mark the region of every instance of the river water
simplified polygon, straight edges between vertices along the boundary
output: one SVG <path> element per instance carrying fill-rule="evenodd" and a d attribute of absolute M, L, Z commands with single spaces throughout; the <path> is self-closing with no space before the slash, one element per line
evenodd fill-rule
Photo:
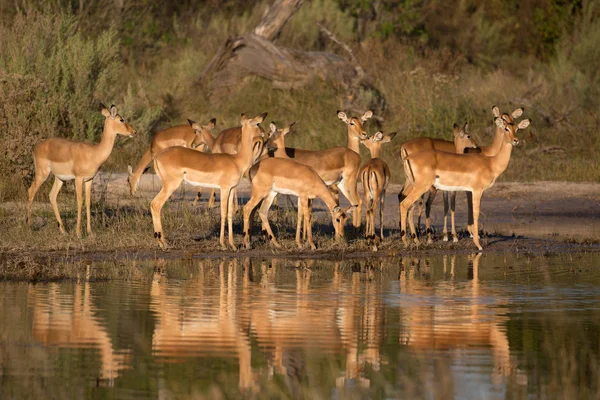
<path fill-rule="evenodd" d="M 115 266 L 109 262 L 95 262 L 77 281 L 32 284 L 0 283 L 0 399 L 31 398 L 218 399 L 222 398 L 411 399 L 600 398 L 600 254 L 563 255 L 552 257 L 484 254 L 476 255 L 342 261 L 267 259 L 208 260 L 204 259 L 137 261 L 124 266 L 130 271 L 126 279 L 96 281 L 97 271 Z"/>

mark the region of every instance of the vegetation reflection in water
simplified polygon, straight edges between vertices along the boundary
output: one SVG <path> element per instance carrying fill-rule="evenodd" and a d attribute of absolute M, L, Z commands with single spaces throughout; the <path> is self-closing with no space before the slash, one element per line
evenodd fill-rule
<path fill-rule="evenodd" d="M 134 281 L 94 282 L 94 271 L 111 265 L 96 264 L 77 282 L 27 285 L 3 282 L 0 293 L 0 393 L 19 398 L 51 395 L 58 398 L 141 398 L 196 398 L 245 397 L 344 398 L 499 398 L 521 396 L 597 398 L 600 393 L 598 380 L 600 352 L 600 277 L 597 254 L 555 258 L 535 258 L 480 255 L 336 262 L 307 260 L 184 260 L 132 265 Z"/>

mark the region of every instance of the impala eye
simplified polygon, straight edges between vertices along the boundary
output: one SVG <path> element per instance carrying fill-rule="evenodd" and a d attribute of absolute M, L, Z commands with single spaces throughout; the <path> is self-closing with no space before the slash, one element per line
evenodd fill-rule
<path fill-rule="evenodd" d="M 120 121 L 122 123 L 124 123 L 125 122 L 123 118 L 121 118 Z"/>
<path fill-rule="evenodd" d="M 336 222 L 340 223 L 338 222 L 340 222 L 340 218 L 336 218 Z"/>
<path fill-rule="evenodd" d="M 350 125 L 353 126 L 356 124 L 352 122 L 351 121 Z"/>

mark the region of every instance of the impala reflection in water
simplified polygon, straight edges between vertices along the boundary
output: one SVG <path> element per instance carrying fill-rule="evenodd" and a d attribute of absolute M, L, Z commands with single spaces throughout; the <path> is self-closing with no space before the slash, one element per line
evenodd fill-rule
<path fill-rule="evenodd" d="M 254 259 L 224 260 L 163 260 L 133 265 L 132 281 L 94 282 L 94 268 L 104 267 L 96 263 L 79 282 L 24 285 L 0 282 L 0 348 L 7 356 L 0 358 L 0 392 L 10 397 L 23 398 L 47 395 L 71 398 L 103 396 L 95 390 L 114 391 L 118 398 L 236 398 L 242 396 L 310 398 L 343 398 L 355 396 L 370 398 L 496 398 L 562 394 L 570 398 L 595 397 L 599 383 L 589 377 L 598 376 L 598 302 L 600 298 L 600 274 L 592 267 L 598 258 L 594 255 L 575 261 L 479 254 L 424 258 L 378 259 L 336 262 L 315 260 Z"/>

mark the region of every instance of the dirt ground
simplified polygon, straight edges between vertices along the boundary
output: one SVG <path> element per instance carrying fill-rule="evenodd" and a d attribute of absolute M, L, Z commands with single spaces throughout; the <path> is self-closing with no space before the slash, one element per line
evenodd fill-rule
<path fill-rule="evenodd" d="M 533 183 L 499 183 L 485 193 L 481 208 L 480 229 L 484 232 L 482 243 L 485 252 L 516 252 L 536 254 L 561 253 L 580 251 L 600 251 L 600 183 L 537 182 Z M 435 244 L 404 247 L 400 239 L 397 195 L 401 186 L 393 183 L 388 189 L 385 204 L 384 229 L 386 240 L 373 253 L 374 247 L 363 240 L 364 214 L 361 230 L 347 235 L 350 239 L 347 245 L 334 245 L 329 233 L 320 238 L 321 246 L 315 251 L 296 248 L 292 234 L 287 231 L 287 238 L 282 241 L 284 250 L 276 250 L 259 238 L 254 238 L 252 250 L 224 251 L 218 245 L 218 239 L 215 235 L 201 239 L 185 237 L 167 252 L 162 252 L 151 240 L 151 231 L 148 231 L 147 245 L 118 247 L 108 250 L 93 245 L 93 240 L 73 245 L 68 252 L 68 259 L 111 259 L 213 257 L 247 257 L 346 258 L 405 255 L 452 254 L 470 253 L 477 249 L 463 230 L 466 226 L 466 196 L 460 192 L 457 197 L 457 228 L 461 236 L 459 243 L 441 242 L 443 215 L 442 196 L 439 192 L 433 207 L 432 219 L 436 235 Z M 93 194 L 96 199 L 105 195 L 106 202 L 123 206 L 134 205 L 143 209 L 162 187 L 158 178 L 152 174 L 144 174 L 134 199 L 129 195 L 126 174 L 104 174 L 95 177 Z M 196 196 L 197 188 L 186 186 L 181 190 L 176 191 L 169 202 L 175 203 L 183 201 L 191 203 Z M 320 200 L 315 202 L 315 220 L 320 221 L 325 232 L 330 229 L 329 216 Z M 29 251 L 33 255 L 65 260 L 65 250 L 37 251 L 33 248 Z M 243 205 L 250 195 L 250 184 L 244 180 L 239 187 L 239 197 Z M 43 209 L 51 213 L 46 196 L 40 196 L 34 204 L 34 211 Z M 204 210 L 208 196 L 206 188 L 198 207 Z M 290 207 L 295 200 L 287 201 L 281 196 L 280 207 Z M 237 227 L 235 232 L 237 242 L 241 243 L 241 228 Z M 346 232 L 352 231 L 351 223 L 347 222 Z M 341 200 L 342 206 L 349 204 L 342 195 Z M 9 250 L 0 256 L 11 257 Z M 61 212 L 72 206 L 62 205 Z M 66 192 L 60 196 L 74 196 Z M 213 214 L 218 216 L 218 209 L 214 209 Z M 52 217 L 48 217 L 46 222 L 51 223 Z M 151 229 L 150 219 L 147 227 Z M 205 213 L 198 212 L 199 217 Z"/>
<path fill-rule="evenodd" d="M 541 238 L 548 237 L 563 237 L 585 239 L 600 239 L 600 183 L 536 182 L 534 183 L 499 183 L 484 193 L 481 209 L 480 228 L 484 232 Z M 384 229 L 397 230 L 399 225 L 398 201 L 397 196 L 401 189 L 401 185 L 391 184 L 387 191 L 384 215 Z M 121 199 L 128 197 L 126 175 L 103 176 L 104 181 L 98 185 L 105 184 L 110 197 Z M 150 199 L 160 190 L 160 181 L 154 174 L 144 174 L 136 195 Z M 456 219 L 457 229 L 463 229 L 466 225 L 467 219 L 466 194 L 458 193 L 456 203 Z M 437 196 L 433 206 L 432 222 L 439 233 L 442 229 L 443 215 L 443 201 L 441 191 Z M 240 199 L 243 204 L 248 199 L 250 192 L 249 181 L 243 180 L 239 187 Z M 185 200 L 193 201 L 197 189 L 187 184 L 184 189 Z M 320 212 L 324 212 L 324 205 L 316 201 L 316 207 Z M 342 206 L 350 204 L 341 195 Z M 204 189 L 202 197 L 206 200 L 208 191 Z M 181 190 L 173 196 L 181 199 Z M 362 185 L 359 184 L 359 191 L 362 197 Z M 281 199 L 279 204 L 284 205 L 285 200 Z M 422 225 L 425 223 L 423 214 Z M 376 226 L 380 225 L 377 219 Z"/>

